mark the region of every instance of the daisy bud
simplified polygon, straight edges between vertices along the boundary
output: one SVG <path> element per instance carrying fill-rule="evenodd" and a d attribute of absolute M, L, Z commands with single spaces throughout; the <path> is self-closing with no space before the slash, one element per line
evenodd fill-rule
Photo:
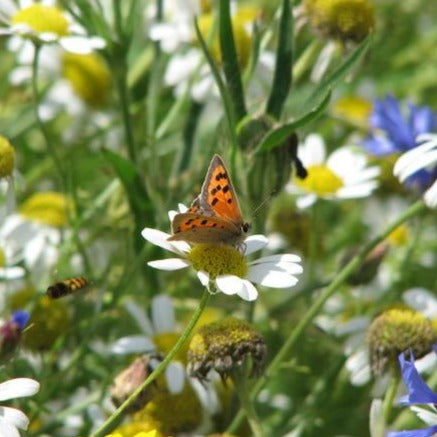
<path fill-rule="evenodd" d="M 184 432 L 189 433 L 198 427 L 202 423 L 201 404 L 190 384 L 185 384 L 183 389 L 180 393 L 174 394 L 170 393 L 167 388 L 161 386 L 154 392 L 153 399 L 142 409 L 133 415 L 134 422 L 144 422 L 152 424 L 154 428 L 167 435 L 173 435 Z"/>
<path fill-rule="evenodd" d="M 115 377 L 113 385 L 110 390 L 111 397 L 114 403 L 118 408 L 146 379 L 153 372 L 153 366 L 151 361 L 155 359 L 155 357 L 144 355 L 137 358 L 126 368 Z M 153 397 L 154 386 L 149 386 L 138 396 L 135 402 L 131 407 L 130 411 L 134 412 L 142 408 Z"/>
<path fill-rule="evenodd" d="M 416 358 L 421 358 L 432 350 L 432 346 L 437 342 L 437 332 L 430 320 L 426 318 L 420 313 L 406 307 L 404 308 L 395 308 L 385 311 L 373 320 L 367 332 L 370 360 L 372 370 L 376 375 L 380 375 L 387 371 L 390 367 L 397 367 L 398 363 L 398 355 L 403 352 L 411 351 Z"/>
<path fill-rule="evenodd" d="M 142 422 L 134 422 L 125 424 L 115 429 L 112 433 L 105 436 L 106 437 L 164 437 L 163 434 L 156 429 L 156 425 L 151 423 L 150 421 L 144 421 Z"/>
<path fill-rule="evenodd" d="M 246 150 L 253 150 L 257 146 L 268 131 L 272 128 L 274 124 L 274 120 L 267 115 L 262 115 L 256 118 L 251 118 L 247 117 L 240 122 L 237 129 L 238 143 Z"/>
<path fill-rule="evenodd" d="M 355 126 L 365 129 L 369 129 L 369 117 L 372 111 L 373 106 L 371 101 L 358 96 L 346 96 L 337 100 L 332 106 L 331 112 L 334 116 L 343 120 Z"/>
<path fill-rule="evenodd" d="M 389 249 L 389 244 L 386 242 L 382 242 L 373 249 L 366 257 L 361 265 L 353 274 L 348 277 L 347 282 L 352 285 L 356 285 L 365 284 L 371 281 L 377 274 L 380 264 L 387 254 Z M 344 266 L 358 253 L 358 249 L 351 249 L 343 259 L 341 265 Z"/>
<path fill-rule="evenodd" d="M 107 99 L 110 90 L 111 78 L 109 70 L 107 65 L 101 57 L 96 54 L 78 54 L 65 52 L 62 61 L 62 74 L 70 83 L 75 93 L 85 102 L 93 108 L 98 108 L 102 106 Z"/>
<path fill-rule="evenodd" d="M 373 30 L 374 24 L 374 10 L 372 4 L 367 0 L 304 0 L 304 7 L 310 23 L 317 33 L 324 37 L 333 38 L 338 38 L 344 41 L 360 42 Z"/>
<path fill-rule="evenodd" d="M 15 162 L 15 151 L 8 140 L 4 137 L 0 135 L 0 179 L 11 175 L 13 171 Z"/>
<path fill-rule="evenodd" d="M 61 335 L 65 333 L 70 326 L 70 315 L 66 306 L 62 300 L 53 300 L 46 296 L 39 298 L 31 312 L 29 324 L 32 327 L 24 333 L 23 344 L 32 351 L 44 351 L 50 349 Z"/>
<path fill-rule="evenodd" d="M 29 314 L 25 311 L 20 310 L 15 312 L 12 316 L 10 320 L 6 321 L 0 328 L 0 363 L 7 361 L 12 357 L 20 341 L 22 332 L 28 322 L 29 318 Z"/>
<path fill-rule="evenodd" d="M 28 219 L 31 220 L 55 227 L 64 227 L 68 222 L 68 210 L 71 209 L 72 203 L 63 194 L 55 192 L 40 192 L 34 194 L 30 197 L 20 206 L 19 210 L 22 215 Z"/>
<path fill-rule="evenodd" d="M 265 360 L 267 349 L 265 342 L 262 336 L 252 328 L 250 324 L 232 317 L 228 317 L 220 321 L 205 325 L 200 328 L 193 337 L 190 343 L 188 351 L 188 370 L 189 374 L 201 380 L 205 380 L 208 374 L 211 370 L 215 370 L 225 380 L 234 369 L 242 368 L 248 358 L 252 363 L 251 376 L 259 375 L 264 367 Z"/>

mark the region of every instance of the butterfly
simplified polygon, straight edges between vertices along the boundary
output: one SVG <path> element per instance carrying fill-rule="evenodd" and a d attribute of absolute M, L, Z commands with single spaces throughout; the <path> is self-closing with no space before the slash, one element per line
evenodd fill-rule
<path fill-rule="evenodd" d="M 167 239 L 173 241 L 182 240 L 193 244 L 202 243 L 225 244 L 239 246 L 250 228 L 250 224 L 243 221 L 240 206 L 227 169 L 221 157 L 216 154 L 211 161 L 200 194 L 193 202 L 187 212 L 176 214 L 172 221 L 172 229 L 173 235 Z"/>
<path fill-rule="evenodd" d="M 46 293 L 51 299 L 57 299 L 66 296 L 86 287 L 89 284 L 87 279 L 83 277 L 77 277 L 71 278 L 64 279 L 48 287 Z"/>

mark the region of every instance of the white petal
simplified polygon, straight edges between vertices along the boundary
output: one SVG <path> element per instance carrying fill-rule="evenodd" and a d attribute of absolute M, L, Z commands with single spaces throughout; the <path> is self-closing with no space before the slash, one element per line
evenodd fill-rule
<path fill-rule="evenodd" d="M 159 295 L 154 297 L 152 301 L 152 320 L 154 328 L 156 333 L 171 332 L 175 332 L 175 318 L 173 305 L 171 300 L 168 296 L 164 295 Z"/>
<path fill-rule="evenodd" d="M 254 285 L 250 282 L 246 280 L 243 280 L 243 286 L 242 290 L 238 292 L 238 296 L 247 301 L 253 301 L 257 299 L 258 295 L 258 291 Z"/>
<path fill-rule="evenodd" d="M 169 242 L 168 239 L 171 235 L 158 230 L 149 228 L 144 228 L 141 234 L 144 238 L 151 243 L 156 245 L 164 249 L 181 255 L 182 254 L 189 251 L 190 247 L 188 244 L 182 241 Z M 181 250 L 182 248 L 187 250 Z"/>
<path fill-rule="evenodd" d="M 326 149 L 323 140 L 321 136 L 317 134 L 309 134 L 306 138 L 303 144 L 299 146 L 298 155 L 305 167 L 306 166 L 321 164 L 325 161 L 326 153 Z"/>
<path fill-rule="evenodd" d="M 265 271 L 280 272 L 289 274 L 294 275 L 303 274 L 303 267 L 299 264 L 295 263 L 275 262 L 277 263 L 262 262 L 264 263 L 250 264 L 249 271 L 256 268 L 261 268 Z"/>
<path fill-rule="evenodd" d="M 29 378 L 18 378 L 3 382 L 0 385 L 0 401 L 22 397 L 25 397 L 33 395 L 38 392 L 40 386 L 39 382 Z"/>
<path fill-rule="evenodd" d="M 247 277 L 250 281 L 257 283 L 261 285 L 273 288 L 289 288 L 294 286 L 298 281 L 298 279 L 292 275 L 288 274 L 288 273 L 266 269 L 262 264 L 260 265 L 250 266 Z"/>
<path fill-rule="evenodd" d="M 60 45 L 67 51 L 74 53 L 81 54 L 89 54 L 93 52 L 93 50 L 100 49 L 105 46 L 105 42 L 102 38 L 94 37 L 72 36 L 67 37 L 62 37 L 59 41 Z"/>
<path fill-rule="evenodd" d="M 335 196 L 338 198 L 347 199 L 360 198 L 369 196 L 372 192 L 374 190 L 378 187 L 378 181 L 369 182 L 357 185 L 347 186 L 340 188 L 337 192 Z"/>
<path fill-rule="evenodd" d="M 303 209 L 307 208 L 316 202 L 317 198 L 318 197 L 314 194 L 306 194 L 308 195 L 299 196 L 296 200 L 296 205 L 299 209 Z"/>
<path fill-rule="evenodd" d="M 252 265 L 264 263 L 266 262 L 271 263 L 299 263 L 302 261 L 300 256 L 299 256 L 295 254 L 277 254 L 275 255 L 271 255 L 259 258 L 260 259 L 255 260 L 250 263 Z"/>
<path fill-rule="evenodd" d="M 206 287 L 208 286 L 210 280 L 209 276 L 206 272 L 200 271 L 198 271 L 197 274 L 197 276 L 202 285 Z"/>
<path fill-rule="evenodd" d="M 166 259 L 151 261 L 146 264 L 150 266 L 150 267 L 161 270 L 170 271 L 172 271 L 182 269 L 188 267 L 190 264 L 190 262 L 186 260 L 179 258 L 168 258 L 170 259 Z"/>
<path fill-rule="evenodd" d="M 124 303 L 125 308 L 131 316 L 135 321 L 142 332 L 148 336 L 152 336 L 154 334 L 154 330 L 152 324 L 143 308 L 136 303 L 132 300 L 126 300 Z"/>
<path fill-rule="evenodd" d="M 16 427 L 7 422 L 6 420 L 2 418 L 1 413 L 2 413 L 2 409 L 0 406 L 0 437 L 20 437 L 20 435 Z"/>
<path fill-rule="evenodd" d="M 427 206 L 432 209 L 437 208 L 437 180 L 426 192 L 424 196 L 424 200 Z"/>
<path fill-rule="evenodd" d="M 15 408 L 7 407 L 0 407 L 0 416 L 8 423 L 18 428 L 25 430 L 28 428 L 29 420 L 25 414 L 21 411 Z"/>
<path fill-rule="evenodd" d="M 405 153 L 397 160 L 393 169 L 393 174 L 398 177 L 404 179 L 413 173 L 409 172 L 409 168 L 414 168 L 414 165 L 418 158 L 424 155 L 424 156 L 435 147 L 437 147 L 437 139 L 433 137 L 430 141 L 423 144 L 410 150 Z M 419 135 L 418 139 L 422 137 Z"/>
<path fill-rule="evenodd" d="M 397 174 L 401 182 L 402 182 L 407 178 L 418 171 L 431 165 L 437 162 L 437 148 L 436 150 L 432 150 L 416 156 L 414 157 L 414 161 L 404 161 L 404 166 L 399 165 L 394 167 L 394 174 L 396 175 L 395 171 L 400 172 Z M 400 162 L 403 164 L 400 157 L 396 164 Z"/>
<path fill-rule="evenodd" d="M 243 280 L 237 276 L 233 275 L 224 275 L 216 278 L 216 284 L 220 291 L 227 295 L 231 295 L 238 294 L 243 291 L 244 285 Z"/>
<path fill-rule="evenodd" d="M 423 407 L 422 407 L 414 405 L 409 408 L 413 411 L 414 411 L 419 418 L 428 425 L 432 426 L 437 425 L 437 415 L 435 411 L 431 411 Z"/>
<path fill-rule="evenodd" d="M 121 338 L 114 343 L 110 348 L 110 352 L 116 354 L 126 354 L 135 353 L 148 352 L 152 351 L 156 349 L 154 345 L 151 340 L 143 336 L 133 336 L 125 337 Z"/>
<path fill-rule="evenodd" d="M 408 290 L 403 293 L 402 298 L 405 303 L 417 311 L 421 312 L 424 316 L 428 318 L 433 319 L 437 317 L 437 300 L 435 296 L 430 292 L 424 288 L 417 287 Z"/>
<path fill-rule="evenodd" d="M 173 361 L 166 367 L 165 373 L 167 384 L 170 393 L 175 394 L 181 393 L 184 387 L 186 376 L 184 367 L 181 362 Z"/>
<path fill-rule="evenodd" d="M 369 417 L 369 421 L 370 437 L 381 437 L 385 435 L 385 424 L 383 410 L 383 404 L 381 399 L 374 399 L 371 404 L 370 412 Z"/>
<path fill-rule="evenodd" d="M 18 279 L 24 277 L 25 273 L 25 270 L 21 267 L 0 267 L 0 278 L 4 280 L 9 280 Z"/>
<path fill-rule="evenodd" d="M 268 242 L 268 238 L 261 234 L 255 234 L 257 235 L 252 235 L 246 238 L 244 242 L 245 246 L 245 255 L 248 255 L 262 249 L 267 246 Z"/>

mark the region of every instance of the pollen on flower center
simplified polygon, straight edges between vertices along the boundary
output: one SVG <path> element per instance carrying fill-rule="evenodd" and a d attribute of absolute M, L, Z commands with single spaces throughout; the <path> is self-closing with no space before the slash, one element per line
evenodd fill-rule
<path fill-rule="evenodd" d="M 67 19 L 63 13 L 59 8 L 55 7 L 38 4 L 34 4 L 30 6 L 19 10 L 11 19 L 12 24 L 23 24 L 28 26 L 34 31 L 38 33 L 53 33 L 59 36 L 64 36 L 68 34 L 68 23 Z"/>
<path fill-rule="evenodd" d="M 312 192 L 318 195 L 324 195 L 335 194 L 343 185 L 342 180 L 330 169 L 324 165 L 315 165 L 307 167 L 308 174 L 306 178 L 302 180 L 303 179 L 296 178 L 296 185 L 310 192 Z"/>
<path fill-rule="evenodd" d="M 192 248 L 188 255 L 188 259 L 192 262 L 194 268 L 198 271 L 205 271 L 213 279 L 221 275 L 235 275 L 241 277 L 245 277 L 247 270 L 247 264 L 243 255 L 238 250 L 231 246 L 210 244 L 198 244 Z"/>
<path fill-rule="evenodd" d="M 179 334 L 175 332 L 161 332 L 153 335 L 153 341 L 158 351 L 167 354 L 172 348 L 176 343 L 179 338 Z M 175 359 L 182 362 L 186 362 L 187 345 L 184 345 L 175 356 Z"/>

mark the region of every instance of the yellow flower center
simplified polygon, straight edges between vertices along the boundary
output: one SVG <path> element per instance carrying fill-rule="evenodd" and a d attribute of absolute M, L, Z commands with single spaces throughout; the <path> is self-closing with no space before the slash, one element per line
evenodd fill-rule
<path fill-rule="evenodd" d="M 0 135 L 0 179 L 7 176 L 11 175 L 14 168 L 15 158 L 15 150 L 7 139 Z"/>
<path fill-rule="evenodd" d="M 367 0 L 304 0 L 305 8 L 312 26 L 324 35 L 345 40 L 351 40 L 358 42 L 365 38 L 372 30 L 374 26 L 374 10 L 372 4 Z"/>
<path fill-rule="evenodd" d="M 63 56 L 63 76 L 68 79 L 76 94 L 92 107 L 99 107 L 106 101 L 110 87 L 110 74 L 107 66 L 101 57 L 95 54 L 82 55 L 71 53 L 65 53 Z"/>
<path fill-rule="evenodd" d="M 68 222 L 68 211 L 71 206 L 71 202 L 62 194 L 54 192 L 42 192 L 40 193 L 36 193 L 26 200 L 20 207 L 20 213 L 28 219 L 52 226 L 57 227 L 64 227 Z"/>
<path fill-rule="evenodd" d="M 163 387 L 157 390 L 151 401 L 141 410 L 134 414 L 133 419 L 138 422 L 144 421 L 154 423 L 156 428 L 163 433 L 173 435 L 180 432 L 187 432 L 188 433 L 200 425 L 202 418 L 200 413 L 201 407 L 199 400 L 190 384 L 185 384 L 182 392 L 175 394 L 171 394 Z"/>
<path fill-rule="evenodd" d="M 61 37 L 68 34 L 68 22 L 66 17 L 62 11 L 56 7 L 48 6 L 36 3 L 18 11 L 11 19 L 12 24 L 25 24 L 37 33 L 52 33 Z"/>
<path fill-rule="evenodd" d="M 193 267 L 198 271 L 204 271 L 213 279 L 221 275 L 235 275 L 244 278 L 247 272 L 247 264 L 245 258 L 238 250 L 231 246 L 211 244 L 198 244 L 192 248 L 188 255 L 188 259 L 192 262 Z"/>
<path fill-rule="evenodd" d="M 405 246 L 409 240 L 409 230 L 407 226 L 405 225 L 400 225 L 390 233 L 387 239 L 392 246 L 398 247 Z"/>
<path fill-rule="evenodd" d="M 246 7 L 238 11 L 232 18 L 232 22 L 235 44 L 240 67 L 244 69 L 247 65 L 250 56 L 252 40 L 251 36 L 247 32 L 246 28 L 256 16 L 253 12 L 255 8 Z M 198 21 L 200 30 L 203 37 L 207 42 L 210 41 L 210 48 L 212 56 L 218 65 L 222 65 L 222 58 L 216 24 L 213 19 L 212 15 L 210 13 L 201 15 Z M 210 32 L 214 32 L 211 39 Z"/>
<path fill-rule="evenodd" d="M 372 110 L 372 104 L 370 101 L 360 97 L 354 96 L 346 96 L 336 101 L 332 107 L 332 111 L 334 115 L 345 120 L 362 127 L 367 127 L 370 114 Z"/>
<path fill-rule="evenodd" d="M 155 428 L 150 421 L 144 421 L 142 422 L 136 422 L 130 423 L 123 425 L 118 428 L 112 433 L 105 436 L 106 437 L 162 437 L 162 434 L 154 428 Z"/>
<path fill-rule="evenodd" d="M 308 174 L 306 178 L 304 179 L 295 178 L 295 184 L 306 191 L 314 193 L 320 196 L 335 194 L 343 185 L 342 181 L 331 169 L 324 165 L 315 165 L 307 167 Z"/>
<path fill-rule="evenodd" d="M 158 333 L 153 336 L 153 341 L 156 346 L 158 351 L 167 354 L 172 348 L 180 337 L 179 333 L 167 332 L 162 333 Z M 175 359 L 184 363 L 186 362 L 186 356 L 188 345 L 184 345 L 178 352 L 175 356 Z"/>

